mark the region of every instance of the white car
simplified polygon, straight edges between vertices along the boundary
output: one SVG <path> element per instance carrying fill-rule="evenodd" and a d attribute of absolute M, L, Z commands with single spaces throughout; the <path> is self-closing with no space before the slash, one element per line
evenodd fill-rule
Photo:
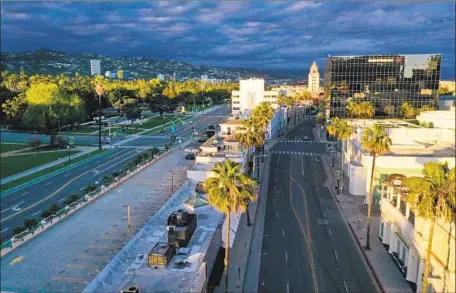
<path fill-rule="evenodd" d="M 12 210 L 16 212 L 21 210 L 22 209 L 17 206 L 13 207 Z"/>
<path fill-rule="evenodd" d="M 304 136 L 303 139 L 304 140 L 309 140 L 309 137 L 308 136 Z"/>

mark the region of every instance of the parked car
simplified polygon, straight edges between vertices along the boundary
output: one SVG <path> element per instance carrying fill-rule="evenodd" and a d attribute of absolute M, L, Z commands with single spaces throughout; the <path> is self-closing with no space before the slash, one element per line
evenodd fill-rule
<path fill-rule="evenodd" d="M 166 133 L 166 129 L 164 128 L 159 132 L 162 133 Z"/>
<path fill-rule="evenodd" d="M 195 156 L 192 152 L 192 154 L 187 154 L 185 157 L 185 159 L 190 160 L 195 160 Z"/>
<path fill-rule="evenodd" d="M 309 141 L 309 137 L 308 136 L 304 136 L 303 140 L 307 141 L 308 139 Z"/>

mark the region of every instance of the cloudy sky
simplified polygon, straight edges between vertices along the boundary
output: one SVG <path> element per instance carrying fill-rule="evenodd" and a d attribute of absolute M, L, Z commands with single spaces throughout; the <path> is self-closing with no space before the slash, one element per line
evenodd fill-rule
<path fill-rule="evenodd" d="M 259 2 L 233 1 L 211 2 L 177 1 L 147 2 L 136 2 L 1 2 L 1 51 L 28 51 L 45 48 L 73 52 L 90 52 L 113 56 L 127 55 L 179 60 L 192 63 L 219 66 L 235 66 L 265 69 L 308 69 L 314 59 L 322 68 L 327 55 L 348 55 L 394 53 L 443 53 L 443 77 L 455 78 L 455 28 L 454 1 L 440 2 L 331 2 Z"/>

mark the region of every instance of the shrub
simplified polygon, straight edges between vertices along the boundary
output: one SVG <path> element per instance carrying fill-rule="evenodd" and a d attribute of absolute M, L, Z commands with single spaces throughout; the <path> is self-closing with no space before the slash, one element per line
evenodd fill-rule
<path fill-rule="evenodd" d="M 84 189 L 84 193 L 87 194 L 92 192 L 96 190 L 98 188 L 95 185 L 91 184 L 87 186 Z"/>
<path fill-rule="evenodd" d="M 80 196 L 76 194 L 75 194 L 73 195 L 72 195 L 64 201 L 65 206 L 66 205 L 69 205 L 73 203 L 78 201 L 80 198 Z"/>
<path fill-rule="evenodd" d="M 106 176 L 102 179 L 103 181 L 103 185 L 108 185 L 113 182 L 113 179 L 111 177 L 107 176 Z"/>
<path fill-rule="evenodd" d="M 122 171 L 121 170 L 117 170 L 113 172 L 112 175 L 114 177 L 119 177 L 122 173 Z"/>
<path fill-rule="evenodd" d="M 24 228 L 28 229 L 26 230 L 31 230 L 37 226 L 38 225 L 38 221 L 37 220 L 33 218 L 34 219 L 25 219 L 24 222 Z"/>
<path fill-rule="evenodd" d="M 26 228 L 21 226 L 22 227 L 17 227 L 13 229 L 14 236 L 15 235 L 17 235 L 21 233 L 26 230 Z"/>
<path fill-rule="evenodd" d="M 65 138 L 65 137 L 61 135 L 57 135 L 55 139 L 55 143 L 60 147 L 58 148 L 62 147 L 66 147 L 68 144 L 68 143 Z"/>

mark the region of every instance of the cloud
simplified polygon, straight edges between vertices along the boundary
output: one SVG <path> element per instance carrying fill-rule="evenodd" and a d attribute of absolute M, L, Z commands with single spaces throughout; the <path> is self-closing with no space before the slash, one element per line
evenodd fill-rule
<path fill-rule="evenodd" d="M 299 2 L 289 5 L 285 10 L 285 12 L 297 12 L 307 8 L 314 8 L 318 7 L 322 5 L 322 3 L 320 3 L 301 1 L 303 2 Z"/>
<path fill-rule="evenodd" d="M 65 51 L 92 52 L 113 56 L 124 55 L 169 59 L 220 66 L 236 66 L 264 68 L 295 68 L 307 70 L 314 59 L 321 65 L 327 55 L 343 55 L 389 53 L 443 53 L 442 75 L 454 75 L 455 52 L 454 3 L 442 2 L 419 2 L 397 3 L 393 1 L 385 2 L 356 2 L 264 1 L 171 1 L 149 2 L 1 2 L 1 17 L 2 51 L 27 51 L 45 48 Z"/>

